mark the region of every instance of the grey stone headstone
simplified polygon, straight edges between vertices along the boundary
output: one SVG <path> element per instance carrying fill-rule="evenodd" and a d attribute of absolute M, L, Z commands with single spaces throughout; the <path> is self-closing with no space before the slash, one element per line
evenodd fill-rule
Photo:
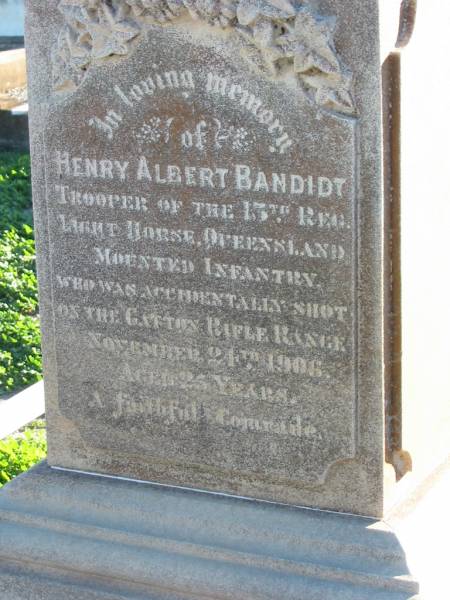
<path fill-rule="evenodd" d="M 381 514 L 384 447 L 383 400 L 383 232 L 379 30 L 374 2 L 182 2 L 49 0 L 29 5 L 28 27 L 33 163 L 51 465 L 303 505 L 376 515 Z"/>
<path fill-rule="evenodd" d="M 8 484 L 0 496 L 0 597 L 13 600 L 77 598 L 153 599 L 220 598 L 308 600 L 419 600 L 418 579 L 425 598 L 445 590 L 445 554 L 436 540 L 446 540 L 445 465 L 423 481 L 448 448 L 448 314 L 443 282 L 448 260 L 448 189 L 445 160 L 449 136 L 447 97 L 442 91 L 448 52 L 448 6 L 438 2 L 347 0 L 209 2 L 202 0 L 28 0 L 26 33 L 30 83 L 30 124 L 50 465 L 42 464 Z M 422 478 L 418 492 L 408 492 Z"/>

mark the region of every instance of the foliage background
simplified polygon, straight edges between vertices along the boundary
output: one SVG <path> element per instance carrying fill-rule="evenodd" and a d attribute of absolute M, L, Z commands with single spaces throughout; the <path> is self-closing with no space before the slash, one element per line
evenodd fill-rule
<path fill-rule="evenodd" d="M 30 468 L 39 461 L 45 458 L 46 454 L 46 445 L 45 422 L 41 420 L 33 423 L 19 432 L 0 441 L 0 488 L 14 477 Z"/>
<path fill-rule="evenodd" d="M 32 223 L 32 212 L 29 156 L 10 153 L 0 153 L 0 395 L 19 389 L 38 381 L 41 377 L 42 366 L 38 312 L 37 285 L 35 265 L 35 250 Z"/>
<path fill-rule="evenodd" d="M 0 153 L 0 396 L 16 391 L 41 379 L 42 364 L 41 355 L 34 239 L 32 224 L 32 211 L 29 155 L 10 153 Z M 38 421 L 18 432 L 0 441 L 0 487 L 44 458 L 46 453 L 45 421 Z"/>

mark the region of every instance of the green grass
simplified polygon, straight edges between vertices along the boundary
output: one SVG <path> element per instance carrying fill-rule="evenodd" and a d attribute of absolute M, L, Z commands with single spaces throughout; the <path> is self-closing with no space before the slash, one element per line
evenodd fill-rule
<path fill-rule="evenodd" d="M 29 156 L 12 153 L 0 153 L 0 395 L 20 389 L 41 379 L 42 362 L 41 358 L 36 276 L 35 267 L 35 251 L 32 224 L 30 170 Z"/>
<path fill-rule="evenodd" d="M 0 441 L 0 488 L 16 476 L 32 467 L 36 463 L 46 457 L 46 446 L 45 421 L 36 421 L 19 432 Z"/>

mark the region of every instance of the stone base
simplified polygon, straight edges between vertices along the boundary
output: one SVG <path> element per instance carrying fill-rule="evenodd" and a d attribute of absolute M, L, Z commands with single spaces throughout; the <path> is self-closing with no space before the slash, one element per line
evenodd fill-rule
<path fill-rule="evenodd" d="M 385 523 L 365 518 L 285 506 L 155 485 L 55 470 L 43 463 L 15 480 L 0 491 L 0 600 L 128 600 L 132 599 L 173 600 L 203 599 L 238 600 L 417 600 L 418 585 L 409 574 L 404 553 L 394 532 Z"/>

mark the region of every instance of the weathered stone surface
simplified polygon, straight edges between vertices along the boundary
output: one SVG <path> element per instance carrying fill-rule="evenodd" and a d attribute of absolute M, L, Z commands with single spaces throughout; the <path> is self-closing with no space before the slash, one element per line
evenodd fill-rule
<path fill-rule="evenodd" d="M 417 583 L 409 572 L 404 553 L 396 534 L 387 524 L 373 519 L 277 505 L 107 478 L 57 471 L 42 464 L 9 484 L 0 495 L 0 597 L 4 600 L 96 599 L 101 600 L 188 600 L 207 598 L 230 600 L 271 600 L 275 598 L 317 600 L 419 600 Z"/>
<path fill-rule="evenodd" d="M 50 465 L 374 515 L 381 513 L 383 462 L 381 306 L 382 274 L 382 225 L 378 34 L 377 15 L 372 2 L 301 4 L 160 5 L 120 0 L 112 2 L 55 1 L 29 4 L 28 21 L 36 204 L 47 378 Z"/>

